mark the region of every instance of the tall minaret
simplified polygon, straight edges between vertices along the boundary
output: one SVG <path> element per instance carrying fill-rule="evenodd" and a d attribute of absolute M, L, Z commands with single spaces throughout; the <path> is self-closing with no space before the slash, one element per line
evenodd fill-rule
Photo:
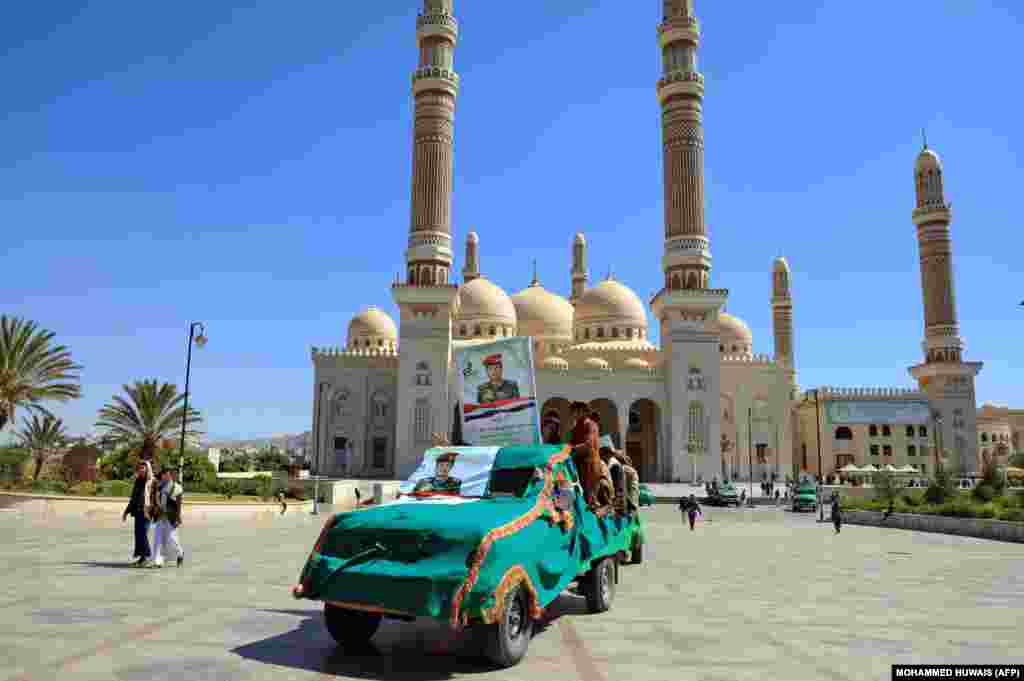
<path fill-rule="evenodd" d="M 944 196 L 942 164 L 939 157 L 925 144 L 915 163 L 916 206 L 912 214 L 918 238 L 924 313 L 924 363 L 911 367 L 909 371 L 929 398 L 933 416 L 932 427 L 938 427 L 938 446 L 947 458 L 938 460 L 948 469 L 951 465 L 954 472 L 977 472 L 977 432 L 974 381 L 984 364 L 963 361 L 963 342 L 960 336 L 954 291 L 953 258 L 950 232 L 951 208 Z M 932 456 L 932 466 L 938 461 Z"/>
<path fill-rule="evenodd" d="M 397 396 L 394 475 L 402 479 L 414 470 L 423 451 L 430 446 L 432 432 L 448 432 L 451 421 L 448 389 L 450 376 L 452 323 L 459 306 L 458 287 L 451 283 L 452 248 L 451 210 L 454 116 L 459 79 L 453 68 L 453 58 L 459 26 L 453 15 L 452 0 L 424 0 L 424 11 L 417 19 L 417 40 L 419 48 L 419 65 L 412 75 L 412 92 L 415 100 L 410 232 L 406 257 L 406 283 L 393 285 L 392 295 L 400 310 L 400 348 Z"/>
<path fill-rule="evenodd" d="M 793 323 L 792 310 L 793 306 L 790 285 L 790 268 L 785 258 L 780 256 L 775 259 L 773 266 L 773 284 L 771 301 L 773 313 L 774 349 L 775 360 L 785 366 L 790 385 L 795 387 L 796 377 L 793 342 Z"/>
<path fill-rule="evenodd" d="M 462 271 L 463 278 L 463 282 L 466 283 L 480 277 L 479 260 L 479 238 L 476 232 L 472 231 L 467 235 L 465 257 L 465 264 Z"/>
<path fill-rule="evenodd" d="M 717 317 L 729 294 L 725 289 L 709 289 L 711 266 L 710 247 L 704 220 L 703 135 L 703 110 L 704 78 L 697 68 L 696 52 L 701 38 L 692 0 L 665 0 L 663 21 L 658 28 L 658 38 L 663 57 L 663 74 L 656 87 L 662 112 L 664 179 L 664 287 L 650 303 L 660 323 L 667 403 L 662 431 L 669 433 L 657 458 L 662 467 L 657 473 L 662 481 L 701 476 L 708 480 L 721 473 L 720 450 L 720 400 L 721 368 Z"/>
<path fill-rule="evenodd" d="M 664 20 L 658 30 L 663 59 L 663 75 L 657 85 L 659 101 L 662 109 L 665 234 L 663 266 L 666 288 L 708 288 L 712 261 L 704 217 L 704 152 L 703 111 L 704 77 L 698 70 L 696 54 L 700 38 L 700 27 L 695 15 L 692 0 L 664 0 Z"/>
<path fill-rule="evenodd" d="M 577 302 L 585 291 L 588 278 L 586 260 L 586 242 L 583 233 L 577 233 L 574 238 L 572 250 L 571 289 L 570 303 L 575 306 Z"/>

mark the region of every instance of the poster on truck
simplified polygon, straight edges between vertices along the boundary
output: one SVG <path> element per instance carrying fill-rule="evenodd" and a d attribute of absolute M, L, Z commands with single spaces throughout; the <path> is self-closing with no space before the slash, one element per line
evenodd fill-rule
<path fill-rule="evenodd" d="M 399 492 L 404 495 L 417 496 L 455 496 L 473 498 L 483 496 L 499 447 L 434 447 L 426 451 L 419 466 L 408 479 L 400 485 Z"/>
<path fill-rule="evenodd" d="M 488 446 L 537 445 L 542 443 L 531 338 L 526 337 L 514 337 L 457 349 L 454 354 L 458 374 L 463 440 L 471 446 Z"/>

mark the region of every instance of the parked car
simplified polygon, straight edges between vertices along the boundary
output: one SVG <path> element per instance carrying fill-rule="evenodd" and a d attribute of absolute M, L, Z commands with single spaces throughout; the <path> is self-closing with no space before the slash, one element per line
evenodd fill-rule
<path fill-rule="evenodd" d="M 806 510 L 817 511 L 817 489 L 815 484 L 811 483 L 801 483 L 794 493 L 792 501 L 792 510 L 795 512 Z"/>
<path fill-rule="evenodd" d="M 731 505 L 740 506 L 739 494 L 733 482 L 727 481 L 718 484 L 717 487 L 712 487 L 706 502 L 707 504 L 717 506 L 726 506 Z"/>
<path fill-rule="evenodd" d="M 646 506 L 652 506 L 655 502 L 655 497 L 646 484 L 640 484 L 639 502 L 641 507 Z"/>
<path fill-rule="evenodd" d="M 471 499 L 449 491 L 418 497 L 423 480 L 397 501 L 333 516 L 326 523 L 292 591 L 296 598 L 323 601 L 326 628 L 336 641 L 347 646 L 368 642 L 384 617 L 407 621 L 426 616 L 475 633 L 487 657 L 501 668 L 515 665 L 526 653 L 535 623 L 561 592 L 575 582 L 591 613 L 610 609 L 626 555 L 635 563 L 642 561 L 644 534 L 639 515 L 594 514 L 585 504 L 568 446 L 524 446 L 497 449 L 481 495 Z M 429 449 L 419 470 L 431 472 L 436 461 L 440 478 L 431 478 L 431 485 L 446 490 L 466 485 L 439 464 L 446 456 L 449 463 L 463 451 L 485 449 L 452 447 Z"/>

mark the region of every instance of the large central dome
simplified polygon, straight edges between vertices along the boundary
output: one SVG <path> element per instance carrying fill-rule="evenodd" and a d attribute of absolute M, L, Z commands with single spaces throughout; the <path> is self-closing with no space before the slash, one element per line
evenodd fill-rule
<path fill-rule="evenodd" d="M 718 327 L 722 352 L 729 354 L 751 354 L 753 345 L 752 333 L 748 325 L 739 318 L 721 311 L 718 316 Z"/>
<path fill-rule="evenodd" d="M 515 333 L 517 322 L 516 310 L 511 300 L 504 290 L 483 277 L 479 277 L 459 286 L 460 305 L 456 321 L 455 336 L 461 338 L 485 336 L 510 336 Z"/>
<path fill-rule="evenodd" d="M 571 341 L 574 309 L 571 304 L 564 298 L 547 290 L 536 281 L 532 285 L 512 296 L 512 302 L 516 309 L 518 335 L 550 340 Z"/>

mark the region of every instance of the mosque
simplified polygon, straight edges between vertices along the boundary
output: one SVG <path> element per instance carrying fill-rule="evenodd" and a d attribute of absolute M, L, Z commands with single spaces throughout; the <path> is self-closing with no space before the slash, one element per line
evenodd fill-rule
<path fill-rule="evenodd" d="M 925 318 L 923 363 L 908 369 L 920 388 L 822 389 L 802 392 L 797 384 L 790 264 L 781 256 L 765 268 L 773 315 L 773 353 L 756 353 L 751 330 L 741 319 L 723 311 L 729 290 L 712 286 L 711 245 L 704 221 L 703 132 L 704 79 L 696 64 L 701 31 L 691 0 L 666 0 L 657 36 L 664 71 L 655 88 L 662 111 L 664 206 L 663 289 L 647 302 L 612 276 L 589 286 L 586 237 L 577 233 L 571 240 L 570 297 L 546 289 L 537 278 L 511 296 L 481 273 L 481 239 L 471 231 L 466 240 L 461 284 L 454 282 L 451 214 L 454 112 L 461 83 L 452 63 L 460 29 L 450 0 L 426 0 L 416 23 L 420 62 L 412 76 L 415 116 L 411 221 L 403 275 L 390 289 L 401 314 L 398 323 L 378 307 L 368 307 L 351 320 L 344 347 L 312 348 L 314 372 L 314 471 L 329 476 L 404 478 L 413 471 L 435 432 L 448 432 L 457 414 L 453 350 L 509 336 L 527 336 L 533 339 L 538 397 L 544 411 L 556 410 L 566 431 L 571 427 L 569 402 L 582 399 L 601 415 L 602 430 L 627 450 L 644 481 L 784 478 L 802 473 L 832 472 L 848 463 L 909 466 L 923 473 L 939 463 L 973 473 L 991 456 L 1004 459 L 1016 448 L 1024 425 L 1024 412 L 986 406 L 980 416 L 975 407 L 974 379 L 983 364 L 963 360 L 953 288 L 949 203 L 945 201 L 940 158 L 925 145 L 914 166 L 916 205 L 911 215 L 919 237 Z M 649 321 L 658 323 L 660 348 L 649 341 Z"/>

